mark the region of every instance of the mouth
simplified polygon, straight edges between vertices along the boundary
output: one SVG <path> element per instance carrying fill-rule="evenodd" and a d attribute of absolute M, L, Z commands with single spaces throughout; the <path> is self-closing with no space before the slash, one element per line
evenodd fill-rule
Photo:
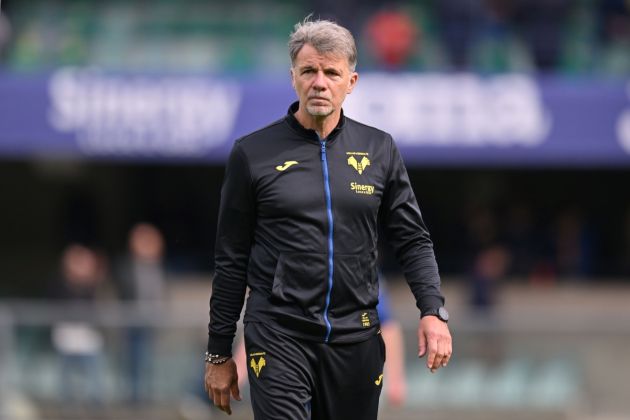
<path fill-rule="evenodd" d="M 319 101 L 328 102 L 331 101 L 327 98 L 321 97 L 309 97 L 308 99 L 311 101 Z"/>

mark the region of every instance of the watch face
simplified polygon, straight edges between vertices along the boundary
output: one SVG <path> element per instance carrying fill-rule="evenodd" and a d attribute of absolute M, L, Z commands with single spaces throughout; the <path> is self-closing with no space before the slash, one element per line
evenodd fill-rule
<path fill-rule="evenodd" d="M 438 310 L 438 314 L 440 318 L 444 321 L 448 321 L 449 319 L 449 314 L 445 307 L 440 307 Z"/>

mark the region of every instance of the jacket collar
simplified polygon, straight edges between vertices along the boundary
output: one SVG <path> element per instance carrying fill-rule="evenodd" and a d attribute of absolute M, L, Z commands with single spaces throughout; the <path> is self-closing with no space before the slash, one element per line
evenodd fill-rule
<path fill-rule="evenodd" d="M 314 130 L 303 127 L 294 115 L 297 111 L 299 107 L 299 102 L 297 101 L 292 103 L 288 110 L 287 115 L 285 119 L 290 126 L 299 134 L 304 137 L 309 139 L 320 140 L 318 135 Z M 343 128 L 345 125 L 345 117 L 342 108 L 339 121 L 336 127 L 332 131 L 329 135 L 326 140 L 328 142 L 332 142 Z"/>

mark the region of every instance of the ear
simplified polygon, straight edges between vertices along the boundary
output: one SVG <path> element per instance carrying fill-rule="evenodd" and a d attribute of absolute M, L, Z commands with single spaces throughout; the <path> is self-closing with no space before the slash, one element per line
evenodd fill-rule
<path fill-rule="evenodd" d="M 353 90 L 358 80 L 359 75 L 358 74 L 357 72 L 352 72 L 349 82 L 347 92 L 345 93 L 349 94 L 352 93 Z"/>
<path fill-rule="evenodd" d="M 291 83 L 294 90 L 295 90 L 296 87 L 295 82 L 295 73 L 293 67 L 291 67 L 290 70 Z"/>

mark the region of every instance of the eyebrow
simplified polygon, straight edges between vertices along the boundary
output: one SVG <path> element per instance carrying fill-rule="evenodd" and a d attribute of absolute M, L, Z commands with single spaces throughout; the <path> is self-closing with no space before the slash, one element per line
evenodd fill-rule
<path fill-rule="evenodd" d="M 325 72 L 333 72 L 341 74 L 343 74 L 343 70 L 333 66 L 328 67 L 323 68 L 324 73 Z M 302 66 L 298 67 L 299 71 L 309 70 L 314 69 L 317 67 L 311 64 L 307 64 Z"/>

